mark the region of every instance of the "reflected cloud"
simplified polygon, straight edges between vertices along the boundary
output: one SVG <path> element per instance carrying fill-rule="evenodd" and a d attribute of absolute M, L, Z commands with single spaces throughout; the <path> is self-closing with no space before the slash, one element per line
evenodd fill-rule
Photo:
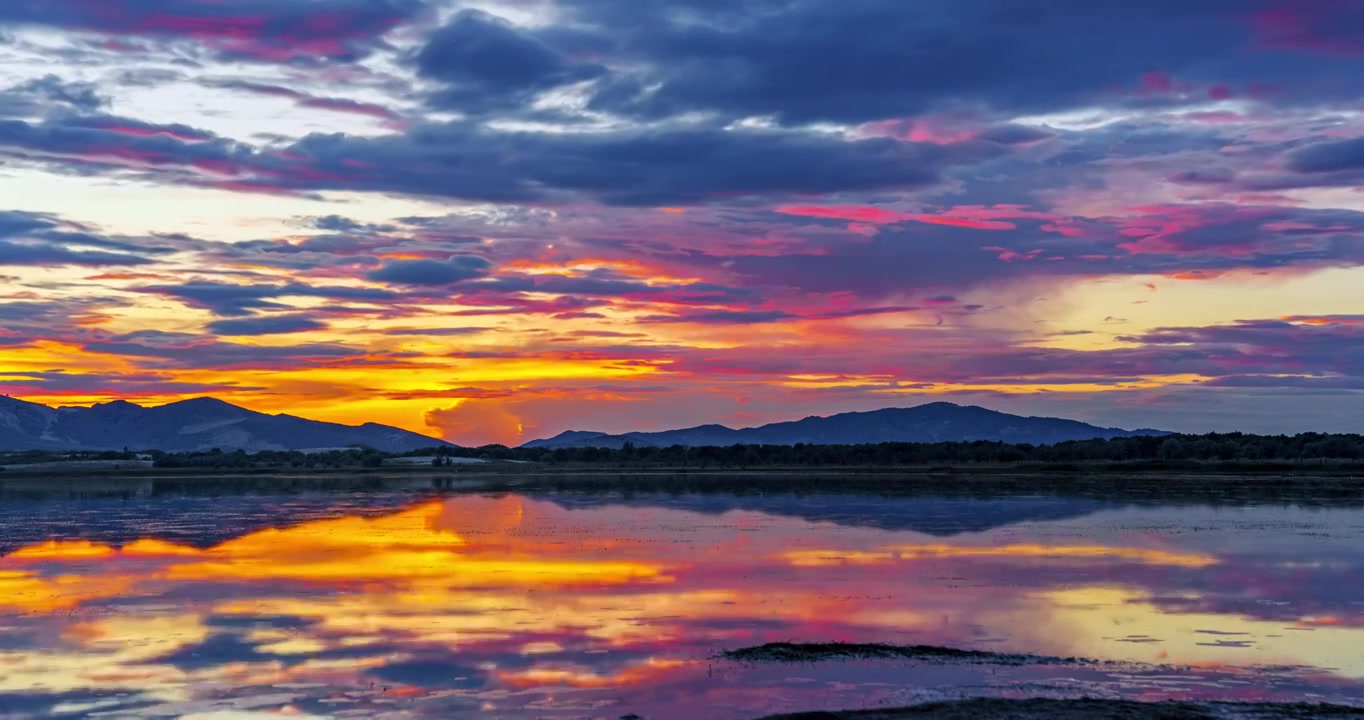
<path fill-rule="evenodd" d="M 224 713 L 371 714 L 400 708 L 413 718 L 492 710 L 508 717 L 572 717 L 603 712 L 667 718 L 748 718 L 779 709 L 857 704 L 943 683 L 979 694 L 1008 694 L 1025 685 L 1041 692 L 1090 691 L 1141 698 L 1289 699 L 1308 690 L 1338 701 L 1364 702 L 1364 664 L 1349 650 L 1364 642 L 1358 610 L 1364 572 L 1348 510 L 1273 507 L 1207 508 L 1106 507 L 1070 512 L 995 501 L 880 497 L 868 523 L 794 516 L 792 501 L 773 502 L 778 515 L 751 509 L 752 499 L 709 497 L 704 508 L 694 499 L 642 496 L 623 504 L 559 494 L 545 498 L 510 495 L 418 499 L 370 516 L 336 498 L 338 515 L 249 530 L 205 547 L 159 538 L 156 529 L 178 519 L 157 514 L 160 500 L 143 503 L 146 536 L 117 543 L 60 535 L 0 555 L 0 626 L 14 629 L 15 642 L 0 644 L 0 707 L 33 707 L 39 716 L 62 702 L 78 717 L 100 712 L 217 717 Z M 792 683 L 789 672 L 716 661 L 718 650 L 784 640 L 918 643 L 1121 662 L 1065 669 L 1063 689 L 1056 668 L 920 667 L 852 663 L 808 668 L 809 682 Z M 1009 520 L 945 533 L 945 516 L 921 531 L 881 520 L 919 505 Z M 1193 672 L 1199 681 L 1162 686 L 1161 674 Z M 1264 530 L 1313 528 L 1311 540 Z M 1328 575 L 1338 591 L 1318 594 Z"/>

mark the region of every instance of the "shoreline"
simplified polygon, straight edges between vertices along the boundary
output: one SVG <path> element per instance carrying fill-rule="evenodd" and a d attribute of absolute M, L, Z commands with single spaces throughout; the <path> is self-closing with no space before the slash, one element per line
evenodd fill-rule
<path fill-rule="evenodd" d="M 324 469 L 281 471 L 269 469 L 140 469 L 121 472 L 0 472 L 0 497 L 46 497 L 151 496 L 174 494 L 231 493 L 358 492 L 499 493 L 572 492 L 595 494 L 758 494 L 975 497 L 979 498 L 1041 495 L 1134 502 L 1179 502 L 1225 504 L 1256 502 L 1285 502 L 1364 506 L 1364 476 L 1323 474 L 1136 473 L 946 472 L 939 470 L 743 470 L 655 469 L 637 470 L 518 466 L 515 473 L 466 468 Z"/>
<path fill-rule="evenodd" d="M 1000 718 L 1011 720 L 1279 720 L 1322 718 L 1364 718 L 1364 708 L 1339 705 L 1300 703 L 1244 702 L 1141 701 L 1091 698 L 1063 699 L 1015 699 L 980 698 L 975 699 L 928 703 L 899 708 L 835 711 L 809 711 L 765 716 L 759 720 L 977 720 L 983 718 Z"/>
<path fill-rule="evenodd" d="M 548 476 L 646 474 L 673 475 L 780 475 L 1031 476 L 1181 476 L 1251 478 L 1296 477 L 1355 478 L 1364 483 L 1364 461 L 1273 462 L 1255 461 L 1134 461 L 1042 463 L 974 463 L 902 465 L 724 465 L 675 465 L 644 463 L 548 463 L 490 460 L 436 467 L 425 464 L 397 463 L 379 466 L 289 467 L 264 465 L 252 467 L 156 467 L 145 461 L 106 461 L 35 463 L 0 465 L 0 478 L 23 476 L 122 476 L 323 475 L 343 473 L 385 474 L 424 474 L 474 476 Z"/>

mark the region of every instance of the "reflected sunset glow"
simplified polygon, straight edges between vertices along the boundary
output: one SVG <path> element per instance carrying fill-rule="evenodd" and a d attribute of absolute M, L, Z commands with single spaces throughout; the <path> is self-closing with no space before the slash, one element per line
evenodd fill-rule
<path fill-rule="evenodd" d="M 855 522 L 814 522 L 787 511 L 694 512 L 685 498 L 614 503 L 507 495 L 428 500 L 372 517 L 349 514 L 251 530 L 203 547 L 159 538 L 151 516 L 145 534 L 119 543 L 59 537 L 15 548 L 0 558 L 0 620 L 18 639 L 0 647 L 0 694 L 35 690 L 54 697 L 117 691 L 146 711 L 291 708 L 321 716 L 341 705 L 356 710 L 397 703 L 417 717 L 472 705 L 520 717 L 569 715 L 582 705 L 650 709 L 653 717 L 684 717 L 670 697 L 699 692 L 714 702 L 713 718 L 762 715 L 765 694 L 779 687 L 815 705 L 839 703 L 882 670 L 813 666 L 810 684 L 789 687 L 781 670 L 717 662 L 716 651 L 784 640 L 916 643 L 1129 662 L 1127 666 L 1078 671 L 1081 683 L 1124 683 L 1122 693 L 1139 698 L 1288 696 L 1307 687 L 1348 699 L 1364 685 L 1364 663 L 1352 649 L 1364 642 L 1364 618 L 1354 584 L 1326 597 L 1312 589 L 1325 572 L 1364 578 L 1364 564 L 1345 536 L 1319 542 L 1316 563 L 1301 563 L 1297 549 L 1259 540 L 1228 551 L 1228 534 L 1285 510 L 1220 510 L 1231 529 L 1207 535 L 1141 531 L 1145 510 L 1119 509 L 1048 520 L 1011 519 L 979 530 L 915 531 L 914 499 L 884 501 L 910 524 L 898 530 Z M 1200 673 L 1201 683 L 1174 689 L 1140 679 L 1147 673 Z M 991 671 L 987 685 L 1037 681 L 1026 668 Z M 1340 532 L 1334 512 L 1295 518 L 1328 535 Z M 980 674 L 965 667 L 917 671 L 874 687 L 893 688 L 924 672 Z M 1179 523 L 1197 524 L 1201 510 L 1193 509 L 1176 516 Z M 1261 677 L 1268 665 L 1301 670 Z"/>

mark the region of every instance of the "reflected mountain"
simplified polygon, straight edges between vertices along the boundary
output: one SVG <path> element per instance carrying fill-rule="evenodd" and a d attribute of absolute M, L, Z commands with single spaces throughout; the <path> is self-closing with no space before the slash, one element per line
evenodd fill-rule
<path fill-rule="evenodd" d="M 1033 497 L 997 498 L 648 495 L 466 493 L 435 496 L 428 492 L 179 495 L 0 503 L 0 535 L 11 549 L 23 524 L 42 528 L 46 536 L 0 554 L 0 715 L 80 717 L 370 717 L 400 713 L 414 720 L 488 715 L 516 720 L 638 716 L 666 720 L 738 720 L 799 708 L 899 706 L 942 697 L 1091 696 L 1149 699 L 1295 701 L 1307 696 L 1336 704 L 1364 703 L 1361 532 L 1355 509 L 1278 506 L 1131 506 L 1085 516 L 1088 505 Z M 725 661 L 719 651 L 778 642 L 873 642 L 1095 660 L 1091 663 L 1023 665 L 912 658 L 787 666 Z"/>
<path fill-rule="evenodd" d="M 555 493 L 538 496 L 568 509 L 620 506 L 635 508 L 663 508 L 718 516 L 733 511 L 745 511 L 853 527 L 865 527 L 889 530 L 908 530 L 941 537 L 980 532 L 1021 523 L 1074 519 L 1102 511 L 1120 508 L 1125 504 L 1095 500 L 1048 496 L 1000 497 L 984 503 L 976 499 L 925 496 L 895 499 L 880 497 L 825 494 L 813 495 L 657 495 L 625 496 L 617 494 L 593 495 L 574 493 Z"/>
<path fill-rule="evenodd" d="M 269 528 L 286 528 L 309 522 L 350 516 L 375 517 L 393 513 L 422 499 L 412 494 L 363 495 L 359 494 L 319 493 L 300 495 L 175 496 L 46 500 L 13 500 L 0 503 L 0 557 L 22 547 L 38 544 L 52 539 L 81 540 L 118 547 L 140 540 L 153 539 L 202 549 Z"/>
<path fill-rule="evenodd" d="M 148 538 L 203 548 L 268 528 L 285 528 L 317 520 L 353 515 L 363 517 L 381 516 L 431 497 L 430 490 L 395 493 L 314 492 L 291 495 L 263 494 L 192 494 L 159 492 L 155 480 L 135 480 L 50 488 L 45 492 L 0 493 L 8 501 L 0 503 L 0 554 L 53 538 L 88 541 L 116 546 Z M 737 510 L 851 527 L 909 530 L 940 537 L 979 532 L 1020 523 L 1066 520 L 1124 506 L 1116 502 L 1048 496 L 1003 497 L 986 504 L 974 499 L 925 496 L 899 499 L 846 495 L 789 495 L 663 494 L 635 495 L 556 492 L 536 495 L 565 509 L 656 508 L 717 516 Z"/>

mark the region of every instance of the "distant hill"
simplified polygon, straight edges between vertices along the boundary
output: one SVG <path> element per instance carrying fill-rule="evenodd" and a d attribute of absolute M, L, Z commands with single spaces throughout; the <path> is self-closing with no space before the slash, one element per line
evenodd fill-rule
<path fill-rule="evenodd" d="M 161 450 L 170 452 L 221 449 L 225 451 L 301 450 L 365 445 L 384 452 L 403 452 L 449 444 L 443 441 L 390 426 L 371 423 L 355 426 L 315 421 L 283 414 L 273 415 L 255 412 L 213 398 L 199 398 L 156 407 L 143 407 L 123 400 L 84 408 L 71 407 L 53 408 L 0 395 L 0 450 Z"/>
<path fill-rule="evenodd" d="M 552 438 L 529 442 L 521 447 L 550 449 L 585 447 L 621 448 L 627 442 L 639 447 L 698 446 L 729 446 L 739 444 L 793 445 L 798 443 L 828 445 L 898 442 L 958 442 L 982 440 L 1019 444 L 1053 444 L 1067 441 L 1147 435 L 1166 435 L 1171 433 L 1149 429 L 1129 430 L 1101 427 L 1066 419 L 1016 416 L 979 407 L 939 402 L 908 408 L 891 408 L 867 412 L 846 413 L 827 417 L 808 417 L 799 421 L 776 423 L 748 429 L 732 429 L 718 424 L 671 431 L 614 435 L 580 431 L 569 431 Z"/>

